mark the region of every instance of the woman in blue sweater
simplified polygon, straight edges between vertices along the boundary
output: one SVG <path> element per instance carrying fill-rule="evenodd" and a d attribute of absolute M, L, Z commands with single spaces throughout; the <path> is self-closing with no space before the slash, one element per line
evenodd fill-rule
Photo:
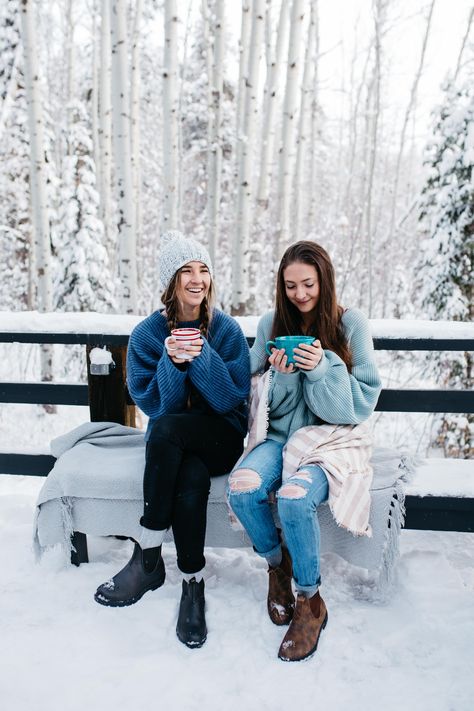
<path fill-rule="evenodd" d="M 160 548 L 167 529 L 172 528 L 177 551 L 178 566 L 183 575 L 182 594 L 176 631 L 179 639 L 189 647 L 200 647 L 206 639 L 203 569 L 205 565 L 204 546 L 210 477 L 229 472 L 241 453 L 247 428 L 247 400 L 250 387 L 248 347 L 244 335 L 235 320 L 213 307 L 212 267 L 208 253 L 198 242 L 173 231 L 163 235 L 160 256 L 160 278 L 164 291 L 161 298 L 166 310 L 155 312 L 136 327 L 130 337 L 127 358 L 127 385 L 133 400 L 150 418 L 146 435 L 146 462 L 144 474 L 144 511 L 141 520 L 141 534 L 128 564 L 113 578 L 99 587 L 95 595 L 96 602 L 110 606 L 123 606 L 135 603 L 149 590 L 154 590 L 164 583 L 166 574 Z M 202 336 L 191 345 L 181 345 L 169 335 L 174 328 L 199 328 Z"/>
<path fill-rule="evenodd" d="M 276 309 L 261 318 L 250 356 L 252 374 L 265 373 L 256 392 L 268 394 L 261 414 L 268 419 L 266 433 L 242 459 L 230 477 L 229 488 L 230 505 L 249 535 L 256 551 L 267 560 L 269 576 L 267 607 L 270 618 L 277 625 L 291 624 L 279 649 L 279 657 L 286 661 L 298 661 L 311 655 L 316 649 L 320 634 L 327 621 L 327 611 L 319 592 L 320 579 L 319 558 L 319 529 L 316 507 L 328 498 L 333 515 L 337 509 L 342 519 L 337 522 L 352 530 L 348 522 L 356 518 L 353 501 L 344 509 L 348 489 L 354 491 L 353 478 L 347 488 L 343 478 L 353 465 L 352 458 L 363 452 L 365 468 L 362 474 L 370 473 L 370 438 L 368 427 L 358 425 L 373 413 L 380 390 L 380 381 L 374 360 L 372 341 L 366 317 L 357 309 L 344 309 L 337 304 L 333 266 L 327 252 L 314 242 L 302 241 L 291 246 L 283 256 L 277 277 Z M 294 363 L 289 363 L 284 349 L 271 348 L 271 356 L 267 355 L 266 344 L 277 337 L 290 335 L 314 336 L 314 342 L 300 344 L 294 351 Z M 338 438 L 336 458 L 330 471 L 335 479 L 332 492 L 327 470 L 315 462 L 321 462 L 321 437 Z M 358 533 L 370 535 L 368 520 L 370 476 L 360 476 L 366 504 L 366 519 Z M 269 501 L 275 494 L 283 536 L 273 520 Z M 293 475 L 281 483 L 287 455 L 296 462 Z M 351 448 L 357 424 L 357 452 Z M 341 494 L 337 502 L 331 497 L 334 492 Z M 292 588 L 292 577 L 296 588 L 296 604 Z M 335 449 L 327 446 L 333 459 Z M 300 451 L 294 444 L 298 436 Z M 340 467 L 346 461 L 350 461 L 348 467 Z"/>

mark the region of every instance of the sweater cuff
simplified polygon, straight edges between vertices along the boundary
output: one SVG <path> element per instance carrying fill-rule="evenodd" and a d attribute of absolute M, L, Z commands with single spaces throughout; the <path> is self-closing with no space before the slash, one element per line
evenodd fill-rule
<path fill-rule="evenodd" d="M 160 362 L 161 362 L 166 372 L 170 374 L 171 377 L 174 377 L 184 381 L 186 377 L 187 372 L 189 365 L 185 360 L 182 364 L 176 364 L 172 361 L 167 352 L 165 347 L 162 354 L 161 361 L 158 361 L 158 369 L 160 366 Z"/>
<path fill-rule="evenodd" d="M 296 370 L 292 373 L 286 374 L 276 370 L 272 369 L 272 383 L 276 386 L 285 389 L 286 391 L 290 391 L 298 388 L 299 382 L 299 372 L 300 371 Z"/>
<path fill-rule="evenodd" d="M 329 360 L 323 350 L 323 355 L 320 361 L 316 367 L 312 370 L 308 371 L 302 369 L 301 371 L 308 380 L 312 382 L 315 382 L 323 378 L 326 374 L 329 368 Z"/>
<path fill-rule="evenodd" d="M 206 339 L 201 336 L 203 343 L 201 353 L 191 361 L 189 363 L 189 369 L 192 371 L 197 369 L 198 370 L 205 368 L 209 369 L 211 362 L 211 347 Z"/>

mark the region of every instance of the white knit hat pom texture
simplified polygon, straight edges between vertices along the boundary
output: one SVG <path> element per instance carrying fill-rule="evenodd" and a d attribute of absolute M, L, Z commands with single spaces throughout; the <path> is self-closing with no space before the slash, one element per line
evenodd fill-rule
<path fill-rule="evenodd" d="M 170 230 L 162 234 L 161 239 L 159 263 L 159 275 L 162 288 L 166 289 L 176 272 L 186 264 L 192 261 L 203 262 L 208 268 L 212 279 L 213 277 L 213 270 L 209 253 L 205 247 L 195 240 L 191 238 L 187 238 L 183 233 L 177 230 Z"/>

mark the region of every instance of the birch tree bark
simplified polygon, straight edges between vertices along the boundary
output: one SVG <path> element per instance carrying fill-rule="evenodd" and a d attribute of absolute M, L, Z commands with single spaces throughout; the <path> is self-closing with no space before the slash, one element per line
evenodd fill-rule
<path fill-rule="evenodd" d="M 73 100 L 74 96 L 75 54 L 75 47 L 74 43 L 75 25 L 73 14 L 73 0 L 68 0 L 66 12 L 66 39 L 67 67 L 66 95 L 67 97 L 67 114 L 68 134 L 71 123 L 71 108 L 68 104 Z M 69 149 L 67 148 L 68 153 L 69 155 Z"/>
<path fill-rule="evenodd" d="M 137 298 L 136 240 L 134 222 L 133 185 L 131 165 L 130 117 L 129 83 L 126 22 L 126 0 L 113 0 L 111 11 L 112 39 L 112 87 L 113 133 L 118 201 L 118 255 L 119 301 L 121 310 L 126 313 L 136 312 Z"/>
<path fill-rule="evenodd" d="M 273 163 L 276 131 L 276 110 L 278 102 L 278 86 L 282 68 L 284 55 L 287 50 L 289 19 L 289 7 L 288 2 L 282 0 L 280 9 L 275 54 L 268 67 L 264 97 L 263 121 L 262 125 L 261 140 L 262 149 L 260 159 L 259 182 L 257 192 L 257 201 L 261 209 L 267 209 L 269 200 L 269 188 L 274 167 Z"/>
<path fill-rule="evenodd" d="M 142 0 L 136 0 L 134 21 L 132 34 L 131 71 L 131 104 L 130 108 L 131 116 L 131 163 L 133 187 L 133 200 L 135 208 L 135 219 L 134 219 L 136 239 L 136 244 L 140 245 L 141 241 L 142 229 L 141 188 L 140 140 L 140 97 L 141 79 L 140 62 L 139 41 L 143 7 Z"/>
<path fill-rule="evenodd" d="M 374 36 L 374 55 L 373 86 L 373 103 L 371 107 L 370 114 L 369 163 L 368 171 L 366 207 L 366 245 L 368 317 L 372 318 L 373 308 L 373 276 L 372 253 L 373 236 L 372 231 L 373 191 L 376 159 L 378 147 L 378 126 L 380 115 L 381 57 L 381 40 L 385 9 L 385 0 L 374 0 L 373 6 L 374 24 L 375 31 Z"/>
<path fill-rule="evenodd" d="M 92 125 L 93 156 L 95 168 L 96 185 L 99 186 L 101 181 L 100 170 L 100 151 L 99 128 L 99 65 L 98 56 L 99 52 L 98 47 L 99 41 L 96 14 L 94 11 L 92 29 L 93 54 L 92 61 L 92 86 L 91 103 Z M 94 3 L 94 10 L 97 8 Z"/>
<path fill-rule="evenodd" d="M 253 5 L 249 58 L 246 86 L 245 105 L 238 181 L 236 231 L 233 247 L 232 275 L 233 281 L 232 306 L 232 313 L 239 314 L 244 312 L 245 304 L 249 297 L 248 258 L 250 223 L 250 212 L 253 201 L 253 176 L 254 150 L 257 125 L 259 82 L 260 67 L 263 50 L 265 8 L 265 0 L 254 0 Z"/>
<path fill-rule="evenodd" d="M 30 187 L 32 207 L 32 229 L 33 243 L 31 252 L 37 291 L 36 295 L 37 309 L 42 312 L 51 311 L 53 302 L 51 272 L 51 254 L 50 225 L 48 210 L 47 181 L 45 159 L 44 127 L 35 30 L 37 24 L 34 15 L 34 7 L 33 0 L 21 0 L 20 9 L 24 58 L 25 90 L 27 105 L 30 140 Z M 53 364 L 54 348 L 48 344 L 41 344 L 40 349 L 40 358 L 41 380 L 50 382 L 53 378 Z M 51 413 L 56 411 L 56 406 L 45 405 L 44 409 Z M 34 284 L 31 290 L 34 294 Z"/>
<path fill-rule="evenodd" d="M 165 0 L 164 8 L 165 10 L 163 88 L 163 155 L 164 169 L 163 173 L 164 191 L 164 203 L 162 220 L 163 230 L 171 229 L 178 229 L 180 225 L 179 204 L 179 168 L 178 79 L 177 24 L 178 26 L 177 5 L 176 0 Z"/>
<path fill-rule="evenodd" d="M 293 0 L 291 15 L 290 37 L 289 44 L 283 119 L 282 134 L 280 150 L 278 191 L 279 197 L 279 225 L 277 251 L 279 256 L 290 240 L 290 209 L 292 198 L 292 189 L 293 177 L 296 154 L 296 143 L 297 125 L 296 120 L 298 105 L 298 93 L 301 62 L 303 25 L 305 6 L 305 0 Z"/>
<path fill-rule="evenodd" d="M 388 244 L 391 244 L 394 236 L 398 191 L 400 176 L 401 163 L 405 146 L 406 135 L 410 117 L 415 107 L 419 82 L 423 72 L 424 62 L 434 8 L 436 0 L 432 0 L 429 8 L 425 31 L 422 46 L 419 63 L 411 89 L 408 105 L 405 114 L 400 139 L 395 170 L 395 176 L 392 194 L 392 201 L 389 228 Z"/>
<path fill-rule="evenodd" d="M 319 141 L 318 131 L 320 111 L 319 108 L 319 75 L 318 71 L 319 65 L 320 46 L 319 27 L 319 7 L 317 3 L 314 7 L 313 26 L 313 54 L 312 61 L 314 65 L 314 71 L 311 96 L 311 111 L 310 134 L 311 147 L 310 150 L 311 162 L 309 180 L 309 191 L 307 221 L 310 231 L 316 221 L 316 210 L 318 190 L 317 189 L 317 162 L 316 158 L 317 148 Z"/>
<path fill-rule="evenodd" d="M 467 42 L 470 32 L 472 24 L 474 17 L 474 6 L 470 10 L 465 34 L 462 41 L 455 70 L 453 80 L 454 84 L 457 80 L 458 75 L 462 64 L 462 59 Z"/>
<path fill-rule="evenodd" d="M 361 139 L 363 142 L 360 153 L 364 160 L 368 152 L 370 117 L 370 105 L 372 98 L 372 81 L 367 79 L 373 47 L 372 44 L 367 50 L 361 80 L 355 93 L 355 99 L 351 98 L 351 106 L 348 142 L 350 146 L 350 152 L 348 178 L 345 192 L 344 205 L 355 205 L 350 216 L 350 223 L 353 227 L 348 251 L 342 276 L 339 277 L 339 293 L 342 300 L 348 281 L 349 275 L 354 266 L 354 256 L 357 248 L 361 253 L 363 248 L 359 246 L 364 216 L 364 207 L 366 196 L 366 186 L 367 174 L 364 167 L 360 185 L 353 185 L 354 181 L 357 150 Z M 350 83 L 352 89 L 355 84 L 354 76 L 357 53 L 357 44 L 355 44 L 352 62 Z M 365 115 L 365 129 L 363 133 L 358 130 L 359 115 Z M 356 200 L 351 199 L 352 192 L 357 190 Z M 362 105 L 364 89 L 366 90 L 366 95 L 364 107 Z"/>
<path fill-rule="evenodd" d="M 305 159 L 308 153 L 308 113 L 311 95 L 315 80 L 315 71 L 317 59 L 313 61 L 313 49 L 315 37 L 315 28 L 317 8 L 317 0 L 311 0 L 307 42 L 305 53 L 303 80 L 301 90 L 301 98 L 298 131 L 295 176 L 295 189 L 294 210 L 295 218 L 293 222 L 293 237 L 304 240 L 306 232 L 305 217 L 306 213 L 305 188 L 306 181 L 305 170 Z M 314 152 L 311 156 L 311 162 L 315 164 L 315 157 Z"/>
<path fill-rule="evenodd" d="M 102 0 L 101 11 L 100 43 L 99 110 L 99 130 L 100 166 L 97 183 L 99 188 L 100 198 L 101 218 L 104 225 L 105 237 L 105 242 L 109 250 L 111 271 L 113 275 L 116 271 L 116 256 L 115 231 L 112 222 L 112 131 L 111 74 L 112 70 L 110 0 Z"/>
<path fill-rule="evenodd" d="M 219 209 L 221 194 L 220 188 L 222 164 L 221 126 L 222 116 L 224 43 L 224 0 L 215 0 L 212 21 L 213 34 L 214 40 L 213 44 L 212 61 L 208 63 L 208 80 L 210 88 L 210 104 L 209 108 L 207 169 L 208 179 L 207 204 L 210 260 L 215 260 L 219 233 Z M 208 55 L 212 51 L 208 43 Z"/>
<path fill-rule="evenodd" d="M 242 0 L 241 30 L 239 42 L 239 69 L 238 96 L 236 116 L 236 175 L 238 175 L 240 162 L 241 140 L 241 135 L 243 128 L 245 109 L 246 88 L 248 68 L 248 61 L 250 45 L 250 38 L 252 23 L 252 0 Z"/>
<path fill-rule="evenodd" d="M 31 158 L 30 185 L 33 217 L 32 226 L 36 264 L 37 294 L 37 307 L 39 311 L 50 311 L 52 307 L 52 288 L 50 268 L 50 230 L 48 210 L 46 169 L 44 158 L 44 128 L 41 99 L 40 79 L 38 69 L 38 57 L 36 47 L 34 8 L 32 0 L 21 0 L 21 19 L 24 56 L 25 88 L 28 111 L 28 121 L 30 137 L 30 152 Z"/>
<path fill-rule="evenodd" d="M 15 56 L 11 66 L 11 73 L 7 83 L 7 87 L 4 94 L 3 100 L 1 101 L 0 116 L 0 140 L 2 139 L 5 129 L 5 124 L 10 110 L 13 104 L 14 97 L 18 81 L 18 68 L 21 61 L 22 53 L 22 45 L 19 41 L 15 51 Z"/>

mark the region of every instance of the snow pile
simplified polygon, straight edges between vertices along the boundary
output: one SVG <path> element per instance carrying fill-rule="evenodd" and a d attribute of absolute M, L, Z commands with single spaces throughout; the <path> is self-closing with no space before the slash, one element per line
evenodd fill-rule
<path fill-rule="evenodd" d="M 361 572 L 334 556 L 323 557 L 323 593 L 329 609 L 329 622 L 314 659 L 298 664 L 284 664 L 275 657 L 284 631 L 269 622 L 265 609 L 266 581 L 265 564 L 249 550 L 207 549 L 207 595 L 208 641 L 201 650 L 190 650 L 179 643 L 174 633 L 181 585 L 173 545 L 165 546 L 166 584 L 129 609 L 103 609 L 92 600 L 96 586 L 118 570 L 130 555 L 130 544 L 108 538 L 90 541 L 90 563 L 77 568 L 65 566 L 59 550 L 53 550 L 36 566 L 31 549 L 31 527 L 35 498 L 42 483 L 41 479 L 0 476 L 1 649 L 0 699 L 5 711 L 79 711 L 112 708 L 118 711 L 143 711 L 155 708 L 170 711 L 271 711 L 288 708 L 364 711 L 471 711 L 473 698 L 472 649 L 474 642 L 474 535 L 466 534 L 403 531 L 399 575 L 390 598 L 384 605 L 370 603 Z"/>

